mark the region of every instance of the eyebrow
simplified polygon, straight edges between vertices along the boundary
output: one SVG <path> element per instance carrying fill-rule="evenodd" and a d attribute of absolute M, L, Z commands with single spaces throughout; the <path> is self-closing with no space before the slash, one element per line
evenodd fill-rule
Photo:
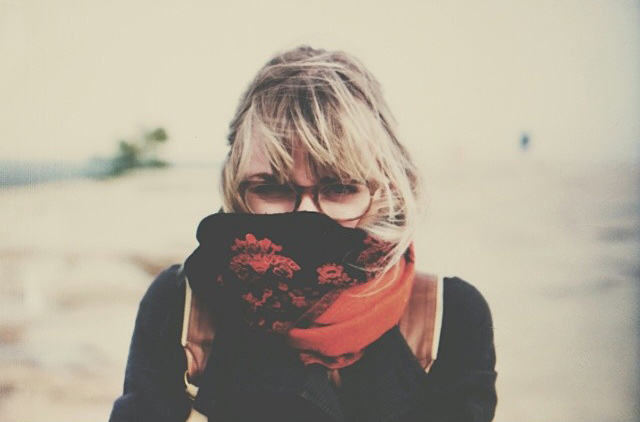
<path fill-rule="evenodd" d="M 247 181 L 249 179 L 253 179 L 258 178 L 267 181 L 277 181 L 277 179 L 274 174 L 263 172 L 259 173 L 253 174 L 247 177 Z"/>

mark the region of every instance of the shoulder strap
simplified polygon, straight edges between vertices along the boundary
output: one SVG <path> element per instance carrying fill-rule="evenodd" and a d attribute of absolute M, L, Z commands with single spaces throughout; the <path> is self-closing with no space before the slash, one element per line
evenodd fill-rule
<path fill-rule="evenodd" d="M 198 389 L 197 385 L 199 376 L 203 373 L 211 350 L 211 346 L 215 335 L 215 322 L 213 316 L 207 307 L 197 295 L 193 295 L 186 275 L 182 274 L 185 279 L 185 300 L 181 341 L 182 346 L 185 352 L 187 361 L 187 369 L 185 373 L 185 383 L 188 394 L 194 399 L 197 394 Z"/>
<path fill-rule="evenodd" d="M 422 273 L 416 273 L 412 292 L 407 306 L 399 324 L 400 330 L 409 346 L 424 369 L 428 372 L 437 357 L 442 320 L 443 302 L 442 298 L 443 288 L 443 282 L 440 276 Z"/>

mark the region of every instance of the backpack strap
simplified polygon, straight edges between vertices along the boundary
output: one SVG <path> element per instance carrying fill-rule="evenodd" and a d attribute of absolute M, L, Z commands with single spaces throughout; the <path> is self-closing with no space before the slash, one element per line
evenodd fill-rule
<path fill-rule="evenodd" d="M 185 300 L 181 341 L 187 360 L 187 369 L 185 372 L 184 379 L 187 392 L 192 399 L 196 397 L 198 390 L 197 384 L 199 377 L 204 371 L 215 335 L 215 323 L 214 318 L 209 308 L 204 304 L 202 299 L 193 294 L 186 275 L 182 272 L 185 282 Z"/>
<path fill-rule="evenodd" d="M 416 273 L 411 295 L 404 313 L 399 323 L 399 328 L 409 346 L 423 368 L 428 372 L 437 357 L 442 320 L 443 302 L 442 298 L 443 288 L 443 279 L 439 276 L 422 273 Z M 185 373 L 185 384 L 187 392 L 192 399 L 196 397 L 198 390 L 197 382 L 199 377 L 204 371 L 216 330 L 215 323 L 212 313 L 199 297 L 193 294 L 185 274 L 182 272 L 185 282 L 185 300 L 181 342 L 187 358 L 187 369 Z M 338 371 L 329 371 L 328 375 L 334 384 L 339 385 L 340 381 Z"/>
<path fill-rule="evenodd" d="M 410 348 L 423 368 L 428 373 L 437 356 L 442 322 L 443 302 L 443 281 L 440 276 L 423 273 L 416 273 L 410 298 L 404 313 L 399 323 L 399 328 Z"/>

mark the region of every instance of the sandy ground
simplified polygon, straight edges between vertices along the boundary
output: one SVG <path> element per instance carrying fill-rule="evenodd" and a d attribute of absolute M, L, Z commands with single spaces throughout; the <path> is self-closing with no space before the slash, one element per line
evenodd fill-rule
<path fill-rule="evenodd" d="M 452 162 L 425 170 L 430 198 L 429 210 L 416 241 L 418 264 L 422 269 L 465 278 L 479 288 L 492 307 L 496 337 L 499 403 L 495 421 L 630 421 L 638 419 L 639 377 L 638 350 L 640 224 L 639 167 L 626 165 L 567 165 L 533 162 L 523 157 L 518 162 L 486 164 Z M 200 219 L 220 208 L 214 169 L 171 169 L 145 172 L 110 181 L 74 181 L 0 190 L 0 421 L 106 421 L 114 399 L 121 393 L 127 351 L 139 300 L 153 277 L 167 265 L 182 261 L 196 245 L 194 232 Z"/>

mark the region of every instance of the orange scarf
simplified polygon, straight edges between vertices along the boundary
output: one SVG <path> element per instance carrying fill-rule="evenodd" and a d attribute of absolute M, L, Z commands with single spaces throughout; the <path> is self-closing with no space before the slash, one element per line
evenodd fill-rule
<path fill-rule="evenodd" d="M 300 358 L 306 365 L 318 363 L 332 369 L 343 368 L 356 362 L 363 354 L 363 350 L 399 322 L 409 299 L 415 274 L 414 247 L 412 243 L 401 260 L 384 274 L 368 282 L 338 292 L 337 297 L 321 300 L 306 314 L 317 315 L 308 328 L 292 328 L 288 333 L 288 342 L 291 347 L 300 350 Z M 328 303 L 328 307 L 323 311 L 323 303 Z M 366 293 L 371 288 L 374 293 Z M 384 287 L 378 289 L 377 285 Z"/>

